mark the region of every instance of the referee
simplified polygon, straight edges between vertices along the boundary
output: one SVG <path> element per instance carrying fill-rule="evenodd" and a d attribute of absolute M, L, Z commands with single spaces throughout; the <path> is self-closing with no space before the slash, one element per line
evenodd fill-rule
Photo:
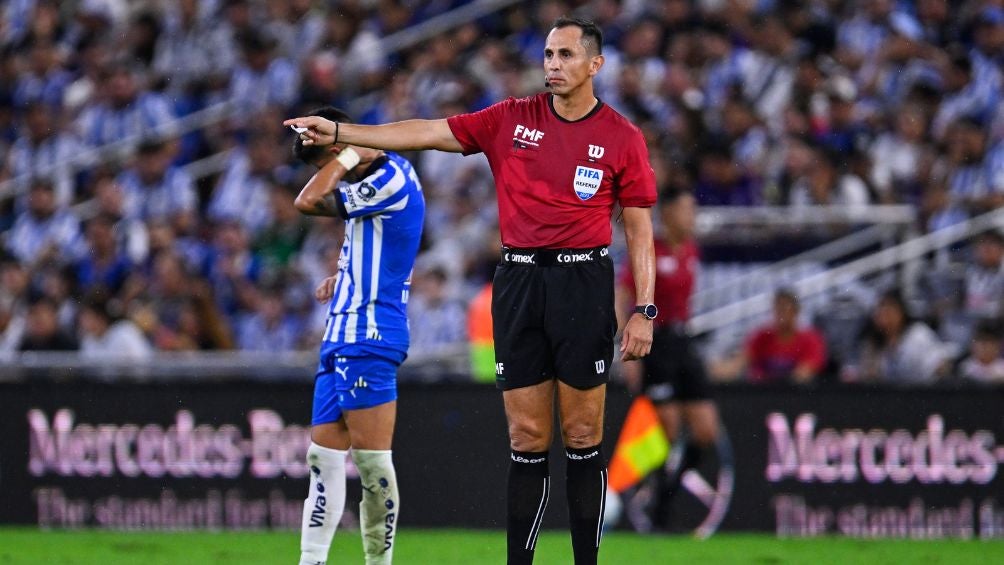
<path fill-rule="evenodd" d="M 337 142 L 397 151 L 432 149 L 469 154 L 485 152 L 496 180 L 503 256 L 495 275 L 492 307 L 497 386 L 502 390 L 511 448 L 507 493 L 508 563 L 530 563 L 549 495 L 548 449 L 552 443 L 555 399 L 567 458 L 566 491 L 575 564 L 596 564 L 602 528 L 606 467 L 601 447 L 606 386 L 613 354 L 616 322 L 613 267 L 607 248 L 611 241 L 613 208 L 621 206 L 638 307 L 625 325 L 619 350 L 624 361 L 646 356 L 652 341 L 654 253 L 650 209 L 655 203 L 655 182 L 643 136 L 638 128 L 594 96 L 593 79 L 604 63 L 601 32 L 591 21 L 559 17 L 547 37 L 543 57 L 546 92 L 521 99 L 510 98 L 477 112 L 439 120 L 411 120 L 375 126 L 336 123 L 313 116 L 287 120 L 284 124 L 307 128 L 308 143 L 323 145 Z"/>
<path fill-rule="evenodd" d="M 682 419 L 688 426 L 689 440 L 683 450 L 670 457 L 657 481 L 658 489 L 651 517 L 653 526 L 662 529 L 667 526 L 670 499 L 677 489 L 683 472 L 698 465 L 704 453 L 716 445 L 719 427 L 718 410 L 711 397 L 703 362 L 697 353 L 685 329 L 690 313 L 690 301 L 699 264 L 699 251 L 693 237 L 696 215 L 696 199 L 689 191 L 671 188 L 661 192 L 659 199 L 659 215 L 663 229 L 663 237 L 656 242 L 655 302 L 658 308 L 651 353 L 640 363 L 625 363 L 624 374 L 629 390 L 646 395 L 656 407 L 662 427 L 672 443 L 679 436 Z M 618 295 L 619 313 L 629 311 L 634 287 L 633 270 L 625 269 L 619 281 Z"/>

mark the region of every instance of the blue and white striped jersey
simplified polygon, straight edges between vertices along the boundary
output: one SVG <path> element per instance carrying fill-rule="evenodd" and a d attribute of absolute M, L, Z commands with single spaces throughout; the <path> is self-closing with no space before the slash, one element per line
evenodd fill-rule
<path fill-rule="evenodd" d="M 339 273 L 330 306 L 324 341 L 334 343 L 338 354 L 348 356 L 374 352 L 374 348 L 386 351 L 394 358 L 404 360 L 409 344 L 409 333 L 406 310 L 413 267 L 418 250 L 424 218 L 425 204 L 420 182 L 411 164 L 401 156 L 388 152 L 386 156 L 375 161 L 359 183 L 340 183 L 337 193 L 348 217 L 345 230 L 346 234 L 339 261 Z"/>

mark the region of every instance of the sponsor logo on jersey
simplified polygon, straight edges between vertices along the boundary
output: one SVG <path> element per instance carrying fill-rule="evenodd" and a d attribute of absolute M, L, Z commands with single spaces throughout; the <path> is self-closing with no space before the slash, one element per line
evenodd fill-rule
<path fill-rule="evenodd" d="M 521 124 L 517 124 L 514 131 L 513 136 L 514 142 L 532 146 L 539 147 L 540 141 L 544 135 L 544 132 L 536 129 L 529 128 Z"/>
<path fill-rule="evenodd" d="M 603 171 L 598 169 L 577 165 L 573 182 L 573 188 L 577 196 L 584 201 L 594 196 L 600 187 L 603 177 Z"/>
<path fill-rule="evenodd" d="M 375 187 L 368 183 L 364 182 L 357 187 L 356 192 L 361 200 L 364 202 L 368 202 L 375 196 L 377 191 Z"/>
<path fill-rule="evenodd" d="M 605 148 L 603 146 L 599 146 L 590 144 L 588 146 L 588 156 L 592 159 L 596 160 L 602 158 L 605 152 Z"/>

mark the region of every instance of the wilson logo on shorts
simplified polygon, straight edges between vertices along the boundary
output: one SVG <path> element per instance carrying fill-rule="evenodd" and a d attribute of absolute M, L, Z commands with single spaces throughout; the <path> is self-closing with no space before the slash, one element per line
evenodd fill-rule
<path fill-rule="evenodd" d="M 600 187 L 603 177 L 603 171 L 601 170 L 577 165 L 573 182 L 573 188 L 577 196 L 584 201 L 594 196 Z"/>

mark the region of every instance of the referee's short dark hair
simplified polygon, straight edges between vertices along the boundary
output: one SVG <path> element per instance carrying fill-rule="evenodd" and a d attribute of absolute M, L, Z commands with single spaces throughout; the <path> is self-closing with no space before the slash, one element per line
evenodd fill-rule
<path fill-rule="evenodd" d="M 292 150 L 293 156 L 302 162 L 313 165 L 322 157 L 327 150 L 326 146 L 308 145 L 304 145 L 302 139 L 297 134 Z M 331 106 L 324 106 L 309 111 L 304 114 L 310 116 L 318 116 L 335 122 L 348 123 L 353 123 L 352 119 L 347 112 L 338 108 Z"/>
<path fill-rule="evenodd" d="M 592 51 L 592 47 L 595 46 L 595 52 L 591 56 L 601 55 L 603 48 L 603 39 L 601 29 L 593 22 L 585 19 L 565 16 L 561 16 L 554 21 L 551 29 L 559 29 L 571 26 L 580 27 L 582 34 L 581 41 L 586 49 L 587 53 Z"/>

